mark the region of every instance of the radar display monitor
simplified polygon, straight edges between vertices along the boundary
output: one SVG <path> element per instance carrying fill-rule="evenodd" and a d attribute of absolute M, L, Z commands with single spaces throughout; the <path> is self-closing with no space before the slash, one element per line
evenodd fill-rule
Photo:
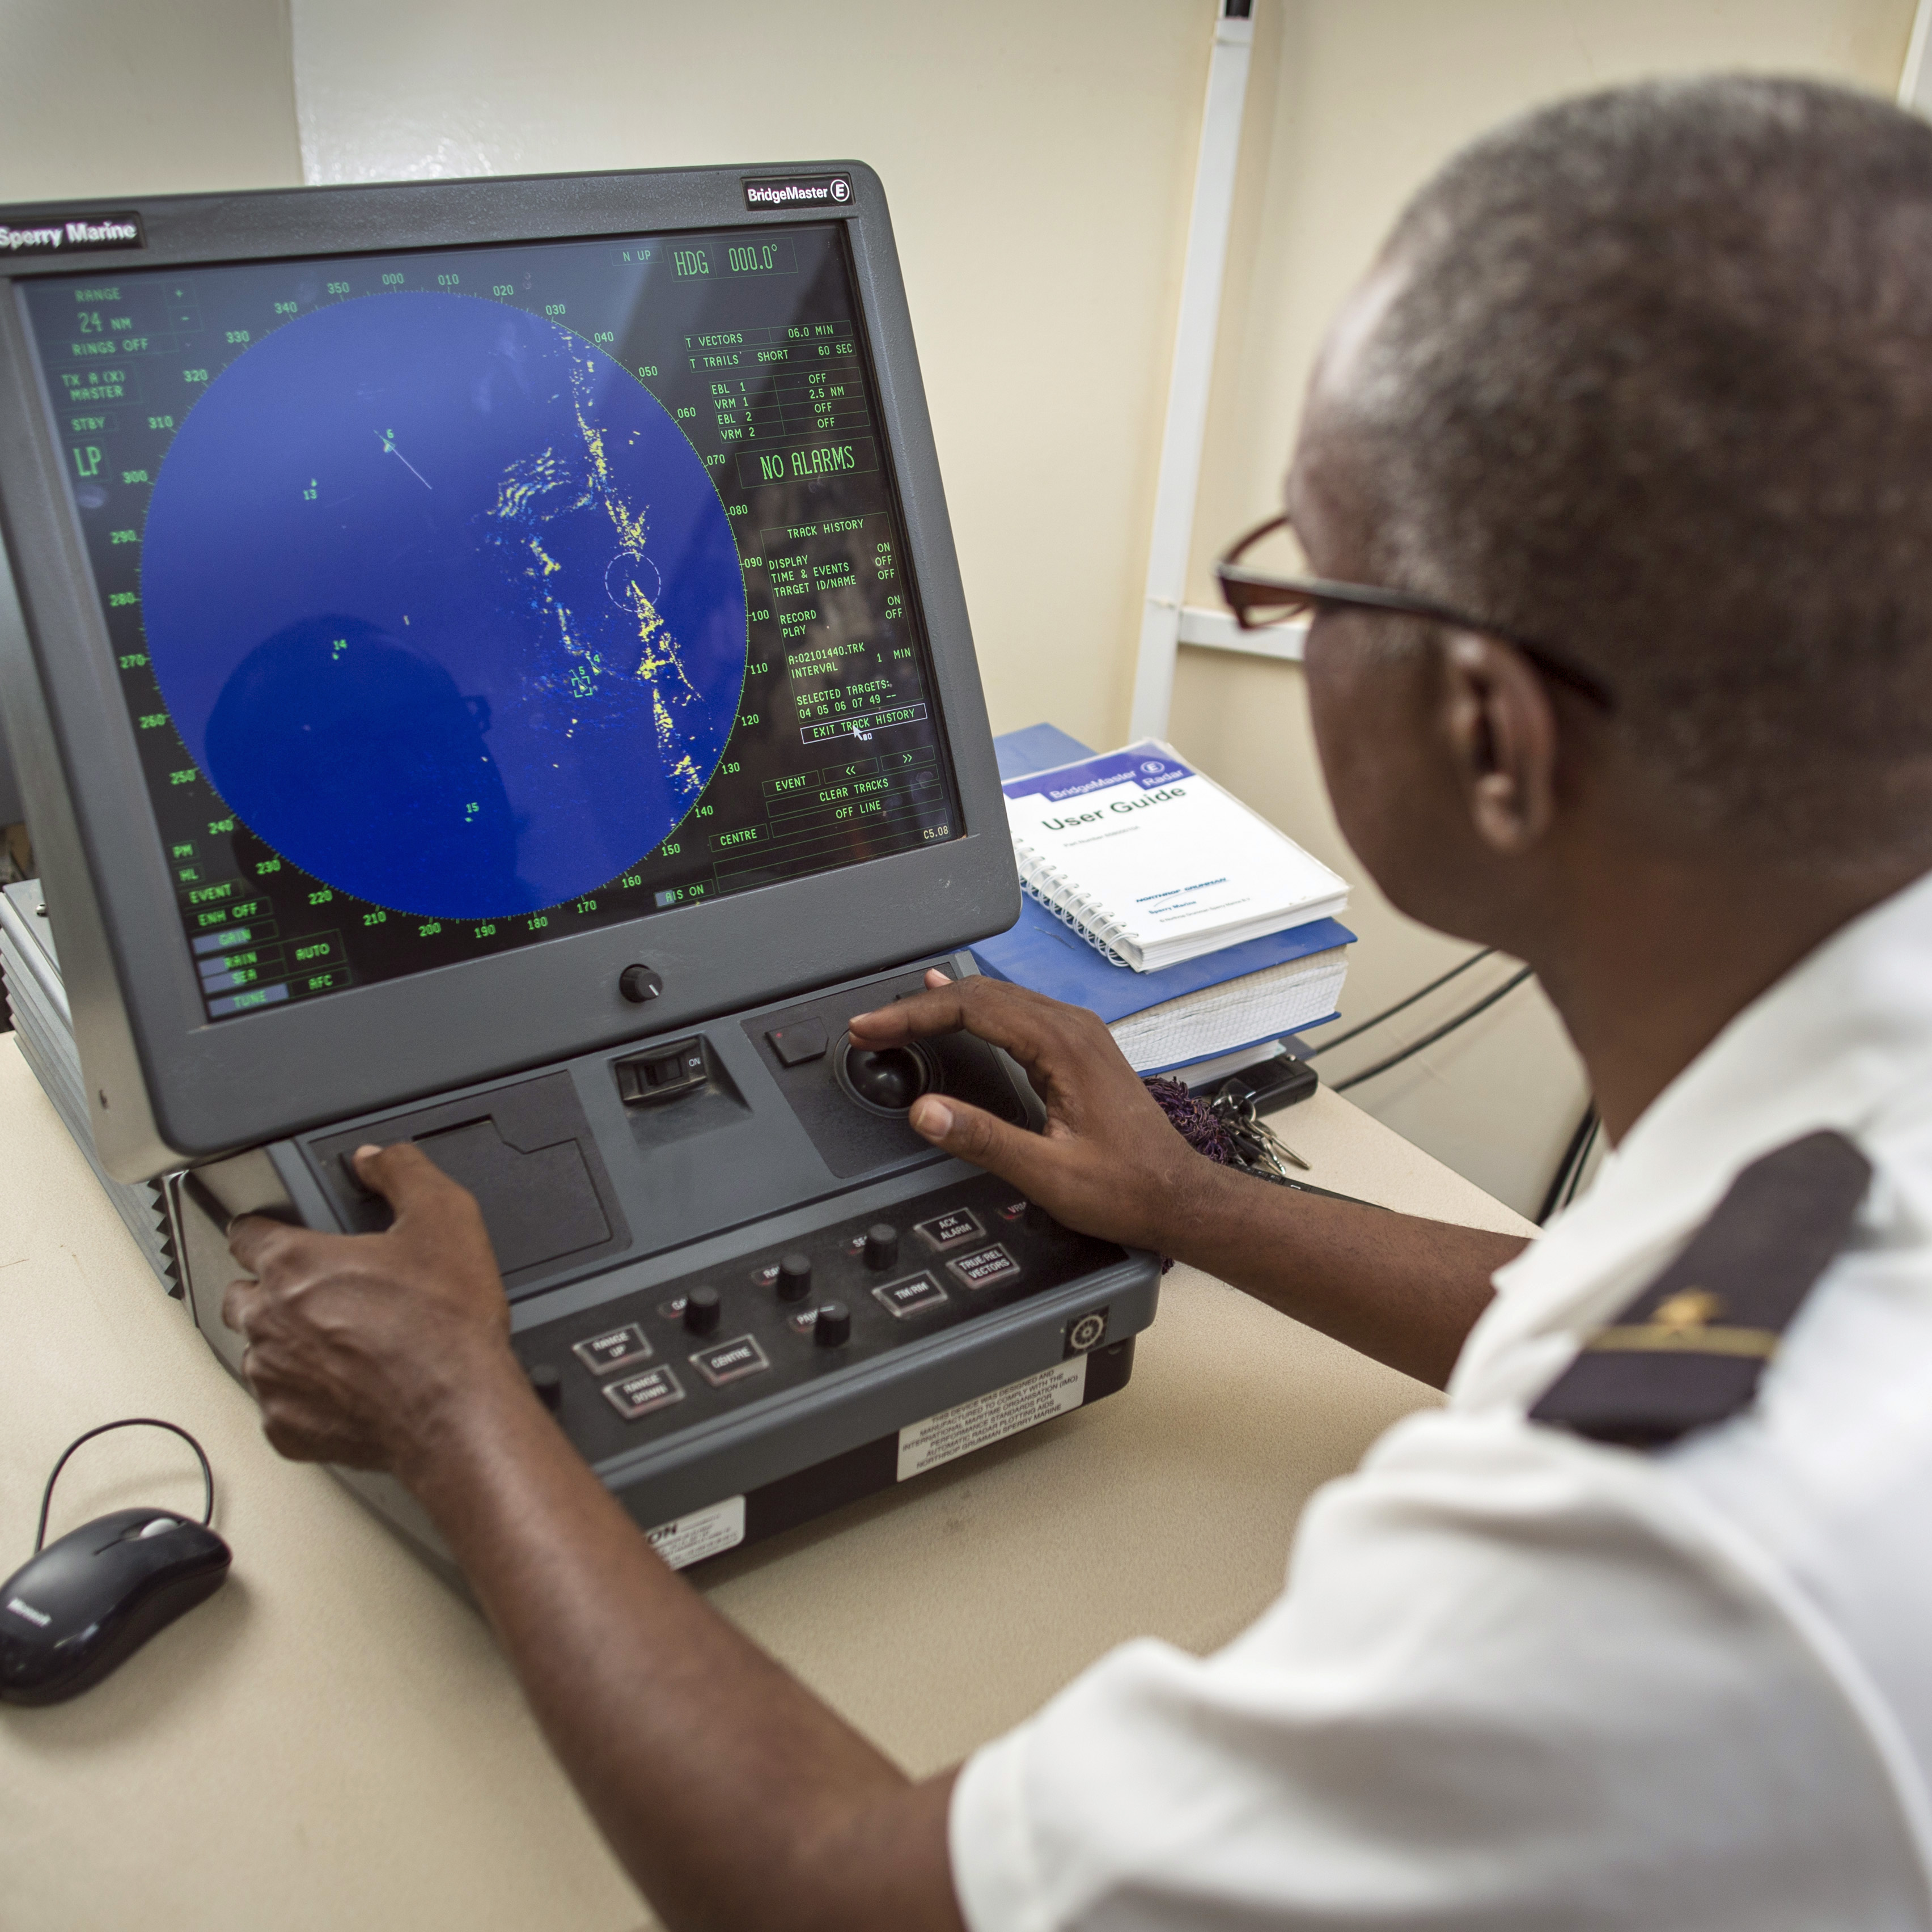
<path fill-rule="evenodd" d="M 38 368 L 207 1020 L 212 1023 L 950 839 L 960 821 L 842 232 L 826 223 L 46 277 L 25 290 Z"/>
<path fill-rule="evenodd" d="M 1012 923 L 1019 891 L 884 192 L 860 164 L 406 183 L 0 210 L 0 516 L 18 607 L 0 582 L 0 692 L 63 962 L 96 1145 L 112 1172 L 134 1180 L 368 1112 L 940 955 Z"/>

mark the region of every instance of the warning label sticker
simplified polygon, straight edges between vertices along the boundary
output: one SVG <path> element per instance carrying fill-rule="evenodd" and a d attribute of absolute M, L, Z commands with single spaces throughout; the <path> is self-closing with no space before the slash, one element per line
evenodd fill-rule
<path fill-rule="evenodd" d="M 670 1568 L 678 1570 L 737 1546 L 744 1540 L 746 1498 L 741 1495 L 649 1530 L 646 1538 Z"/>
<path fill-rule="evenodd" d="M 901 1481 L 1080 1406 L 1084 1399 L 1088 1358 L 1084 1354 L 1038 1374 L 908 1426 L 899 1432 L 897 1479 Z"/>

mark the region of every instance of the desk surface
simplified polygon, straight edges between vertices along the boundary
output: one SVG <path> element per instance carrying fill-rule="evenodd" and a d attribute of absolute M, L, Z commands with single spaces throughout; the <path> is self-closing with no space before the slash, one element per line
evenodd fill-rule
<path fill-rule="evenodd" d="M 652 1922 L 554 1764 L 483 1622 L 320 1469 L 283 1462 L 261 1437 L 253 1407 L 149 1272 L 8 1036 L 0 1045 L 0 1572 L 26 1557 L 45 1473 L 67 1442 L 96 1422 L 143 1412 L 179 1421 L 201 1436 L 217 1472 L 218 1525 L 236 1552 L 230 1582 L 106 1682 L 68 1706 L 0 1711 L 0 1922 L 11 1932 L 632 1932 Z M 1175 1269 L 1122 1394 L 708 1569 L 700 1582 L 715 1604 L 916 1774 L 941 1768 L 1012 1725 L 1106 1649 L 1142 1634 L 1204 1652 L 1234 1635 L 1278 1592 L 1294 1521 L 1314 1487 L 1352 1467 L 1376 1434 L 1432 1394 L 1194 1271 Z M 1324 1185 L 1443 1220 L 1528 1232 L 1509 1210 L 1326 1090 L 1277 1122 Z M 125 1431 L 88 1446 L 63 1476 L 50 1535 L 111 1508 L 148 1503 L 200 1511 L 199 1477 L 182 1446 L 155 1431 Z"/>

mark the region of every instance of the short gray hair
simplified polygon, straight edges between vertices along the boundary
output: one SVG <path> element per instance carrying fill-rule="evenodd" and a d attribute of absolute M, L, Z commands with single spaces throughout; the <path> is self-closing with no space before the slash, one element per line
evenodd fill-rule
<path fill-rule="evenodd" d="M 1568 101 L 1508 124 L 1454 158 L 1404 212 L 1384 252 L 1401 279 L 1362 354 L 1345 408 L 1364 446 L 1376 574 L 1562 650 L 1617 693 L 1618 725 L 1691 827 L 1761 835 L 1809 856 L 1847 843 L 1874 856 L 1932 840 L 1908 767 L 1932 758 L 1932 126 L 1874 99 L 1817 83 L 1738 76 L 1626 87 Z"/>

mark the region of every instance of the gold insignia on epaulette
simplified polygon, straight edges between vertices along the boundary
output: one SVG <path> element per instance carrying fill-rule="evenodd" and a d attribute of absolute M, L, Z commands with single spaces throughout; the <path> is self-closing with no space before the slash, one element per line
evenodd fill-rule
<path fill-rule="evenodd" d="M 1722 1298 L 1702 1287 L 1690 1287 L 1672 1294 L 1659 1305 L 1650 1317 L 1652 1324 L 1688 1333 L 1706 1328 L 1726 1311 Z"/>
<path fill-rule="evenodd" d="M 1609 1326 L 1600 1330 L 1586 1344 L 1586 1350 L 1694 1353 L 1768 1359 L 1776 1352 L 1780 1339 L 1775 1332 L 1765 1329 L 1719 1325 L 1718 1319 L 1726 1310 L 1723 1298 L 1708 1289 L 1692 1286 L 1672 1293 L 1658 1305 L 1646 1322 Z"/>

